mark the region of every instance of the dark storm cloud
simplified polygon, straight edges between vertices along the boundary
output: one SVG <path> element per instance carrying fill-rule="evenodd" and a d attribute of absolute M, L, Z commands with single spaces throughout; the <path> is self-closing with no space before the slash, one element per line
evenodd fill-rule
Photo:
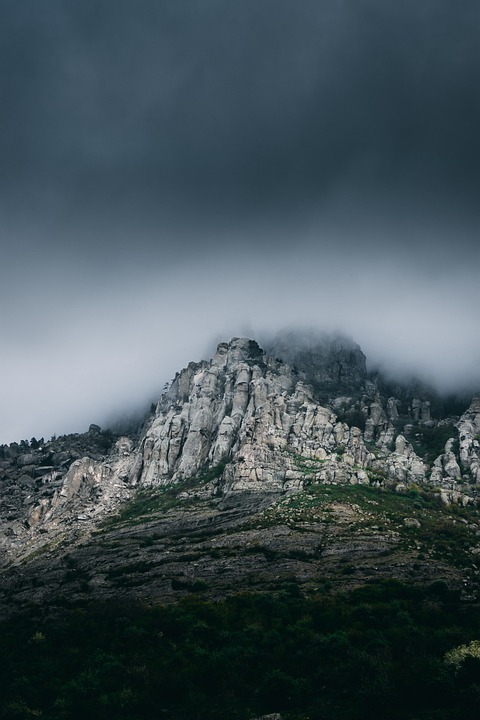
<path fill-rule="evenodd" d="M 479 187 L 479 138 L 480 105 L 478 89 L 480 8 L 477 2 L 455 3 L 451 0 L 388 2 L 377 0 L 296 3 L 269 0 L 232 3 L 205 0 L 201 2 L 49 1 L 4 2 L 2 13 L 2 175 L 4 191 L 11 190 L 16 201 L 36 202 L 49 213 L 63 209 L 64 213 L 122 211 L 176 216 L 184 202 L 195 213 L 218 211 L 277 210 L 279 200 L 291 205 L 322 201 L 331 194 L 362 183 L 364 200 L 372 193 L 417 194 L 433 204 L 448 193 L 459 201 L 473 198 Z"/>
<path fill-rule="evenodd" d="M 220 0 L 4 0 L 0 6 L 0 301 L 2 316 L 2 399 L 0 439 L 70 430 L 148 397 L 182 365 L 204 353 L 209 337 L 272 331 L 286 324 L 346 329 L 376 357 L 401 368 L 430 372 L 443 387 L 479 377 L 480 341 L 475 311 L 480 302 L 477 269 L 479 265 L 480 117 L 480 6 L 476 0 L 328 0 L 243 0 L 237 3 Z"/>

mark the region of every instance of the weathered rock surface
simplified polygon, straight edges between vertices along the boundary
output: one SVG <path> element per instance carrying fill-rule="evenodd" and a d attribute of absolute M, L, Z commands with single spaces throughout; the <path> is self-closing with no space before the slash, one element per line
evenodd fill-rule
<path fill-rule="evenodd" d="M 459 459 L 469 471 L 473 480 L 478 484 L 480 483 L 480 397 L 475 397 L 472 401 L 469 408 L 461 417 L 457 424 L 459 435 Z"/>
<path fill-rule="evenodd" d="M 314 476 L 334 478 L 338 475 L 353 474 L 365 466 L 368 454 L 359 430 L 339 421 L 332 410 L 315 402 L 312 389 L 302 381 L 291 367 L 265 355 L 254 341 L 234 338 L 230 344 L 221 344 L 211 362 L 191 365 L 176 377 L 169 390 L 159 403 L 155 416 L 142 443 L 143 466 L 138 483 L 151 486 L 195 476 L 207 468 L 225 467 L 221 474 L 221 491 L 225 494 L 244 491 L 281 492 L 302 487 L 304 472 L 298 468 L 298 457 L 319 463 Z M 339 463 L 335 451 L 341 446 L 344 454 Z M 328 462 L 328 473 L 320 464 Z"/>

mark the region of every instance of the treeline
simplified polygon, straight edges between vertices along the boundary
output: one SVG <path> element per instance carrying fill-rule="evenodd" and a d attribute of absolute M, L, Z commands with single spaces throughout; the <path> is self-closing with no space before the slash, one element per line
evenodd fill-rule
<path fill-rule="evenodd" d="M 218 602 L 206 602 L 191 596 L 174 605 L 162 606 L 95 604 L 69 608 L 32 609 L 30 613 L 0 626 L 1 719 L 42 717 L 51 720 L 92 719 L 113 720 L 244 720 L 275 711 L 292 720 L 469 720 L 477 717 L 480 704 L 480 659 L 462 649 L 456 666 L 448 662 L 454 649 L 480 639 L 480 616 L 478 607 L 463 607 L 458 594 L 439 581 L 426 588 L 415 588 L 392 581 L 374 583 L 341 597 L 323 593 L 305 599 L 293 583 L 276 594 L 238 594 Z"/>

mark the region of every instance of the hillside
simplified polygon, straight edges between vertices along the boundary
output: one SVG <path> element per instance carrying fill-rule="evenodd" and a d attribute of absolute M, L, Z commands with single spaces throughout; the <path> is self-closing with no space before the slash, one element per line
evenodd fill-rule
<path fill-rule="evenodd" d="M 356 630 L 362 634 L 396 603 L 410 618 L 419 639 L 427 633 L 429 607 L 437 614 L 436 627 L 451 628 L 427 654 L 436 667 L 430 682 L 439 684 L 447 652 L 479 637 L 480 513 L 477 500 L 480 477 L 480 399 L 448 404 L 419 382 L 393 388 L 380 375 L 369 375 L 361 348 L 343 337 L 295 350 L 292 336 L 272 342 L 266 353 L 254 340 L 236 338 L 219 346 L 213 359 L 192 364 L 177 374 L 141 427 L 122 437 L 93 424 L 87 433 L 1 447 L 2 504 L 1 509 L 2 576 L 0 604 L 4 642 L 8 643 L 10 625 L 30 634 L 29 647 L 34 655 L 59 621 L 72 631 L 72 623 L 109 623 L 112 614 L 149 627 L 155 613 L 173 603 L 172 618 L 189 606 L 194 626 L 205 613 L 226 613 L 230 602 L 254 603 L 253 618 L 267 632 L 258 598 L 270 599 L 274 614 L 293 610 L 311 618 L 332 602 L 344 607 L 342 616 L 332 620 L 331 632 L 354 632 L 357 603 L 367 609 Z M 214 715 L 207 699 L 198 717 L 221 717 L 227 707 L 231 717 L 250 718 L 264 710 L 304 720 L 304 712 L 329 713 L 331 717 L 364 717 L 338 699 L 318 704 L 310 675 L 302 670 L 308 703 L 277 678 L 278 692 L 259 688 L 256 700 L 238 700 L 236 716 L 224 696 Z M 54 687 L 40 701 L 32 688 L 23 708 L 12 694 L 0 717 L 30 717 L 25 708 L 50 707 L 48 718 L 77 717 L 69 699 L 63 716 L 53 705 Z M 370 717 L 376 717 L 377 705 L 400 691 L 390 675 L 401 672 L 391 646 L 393 638 L 385 636 L 389 680 L 375 701 L 369 685 Z M 137 717 L 140 690 L 132 680 L 136 693 L 123 707 L 118 697 L 97 708 L 95 717 Z M 472 697 L 470 685 L 464 705 L 459 704 L 456 687 L 451 689 L 449 714 L 417 716 L 453 718 L 459 707 L 467 718 Z M 193 717 L 191 703 L 181 707 L 170 698 L 165 718 Z M 270 662 L 297 682 L 301 679 L 279 659 L 285 650 L 283 637 Z M 12 644 L 12 668 L 20 662 Z M 104 639 L 96 650 L 106 652 Z M 58 636 L 48 652 L 55 653 Z M 407 632 L 400 621 L 396 632 Z M 317 631 L 312 627 L 308 648 Z M 351 656 L 352 668 L 361 662 Z"/>

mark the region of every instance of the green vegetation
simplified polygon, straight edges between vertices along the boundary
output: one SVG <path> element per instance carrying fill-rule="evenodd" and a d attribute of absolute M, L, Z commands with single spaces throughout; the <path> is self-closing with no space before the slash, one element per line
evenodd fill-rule
<path fill-rule="evenodd" d="M 355 427 L 359 428 L 363 432 L 365 431 L 366 421 L 366 416 L 359 408 L 354 406 L 355 407 L 346 408 L 344 407 L 337 410 L 336 412 L 338 420 L 347 424 L 350 428 Z"/>
<path fill-rule="evenodd" d="M 196 487 L 200 487 L 221 476 L 226 466 L 222 463 L 202 473 L 199 477 L 186 479 L 175 483 L 170 483 L 151 489 L 140 491 L 127 503 L 123 506 L 118 514 L 107 519 L 102 525 L 106 528 L 122 523 L 131 524 L 129 525 L 140 523 L 150 516 L 160 512 L 164 512 L 180 505 L 186 505 L 190 501 L 180 498 L 181 494 Z"/>
<path fill-rule="evenodd" d="M 255 526 L 270 526 L 281 523 L 287 524 L 293 527 L 307 523 L 326 523 L 339 522 L 335 512 L 338 505 L 348 506 L 352 512 L 348 521 L 351 528 L 363 529 L 370 528 L 397 533 L 404 547 L 422 547 L 433 556 L 462 567 L 472 567 L 470 548 L 478 544 L 479 512 L 475 507 L 463 508 L 455 505 L 445 506 L 440 500 L 439 495 L 432 490 L 413 486 L 405 493 L 399 493 L 387 488 L 374 488 L 364 485 L 342 485 L 312 484 L 302 492 L 288 497 L 264 511 L 256 521 Z M 405 524 L 406 518 L 415 522 Z"/>
<path fill-rule="evenodd" d="M 158 720 L 248 720 L 261 714 L 280 712 L 286 720 L 469 720 L 478 717 L 480 662 L 477 651 L 480 634 L 480 615 L 477 607 L 464 608 L 457 594 L 441 581 L 420 589 L 390 581 L 372 583 L 348 594 L 332 596 L 325 592 L 305 599 L 293 582 L 275 594 L 238 594 L 218 602 L 204 602 L 193 595 L 171 606 L 89 604 L 64 610 L 58 617 L 45 617 L 41 608 L 0 626 L 0 719 L 5 720 L 44 718 L 51 720 Z"/>
<path fill-rule="evenodd" d="M 371 468 L 367 470 L 367 474 L 369 479 L 371 483 L 377 483 L 383 485 L 387 481 L 388 477 L 386 471 L 380 468 Z"/>
<path fill-rule="evenodd" d="M 327 461 L 325 460 L 316 458 L 308 457 L 294 453 L 295 452 L 286 451 L 291 457 L 296 469 L 305 475 L 315 475 L 319 470 L 321 465 Z"/>
<path fill-rule="evenodd" d="M 458 646 L 446 653 L 445 658 L 446 663 L 454 666 L 458 670 L 467 658 L 473 658 L 480 659 L 480 640 L 472 640 L 470 643 Z"/>
<path fill-rule="evenodd" d="M 412 444 L 417 454 L 421 457 L 425 459 L 427 463 L 432 464 L 438 456 L 444 452 L 445 444 L 450 438 L 454 438 L 458 450 L 458 432 L 457 428 L 451 425 L 447 425 L 430 428 L 422 426 L 415 428 L 414 436 L 412 439 Z M 453 450 L 456 451 L 455 445 Z"/>

